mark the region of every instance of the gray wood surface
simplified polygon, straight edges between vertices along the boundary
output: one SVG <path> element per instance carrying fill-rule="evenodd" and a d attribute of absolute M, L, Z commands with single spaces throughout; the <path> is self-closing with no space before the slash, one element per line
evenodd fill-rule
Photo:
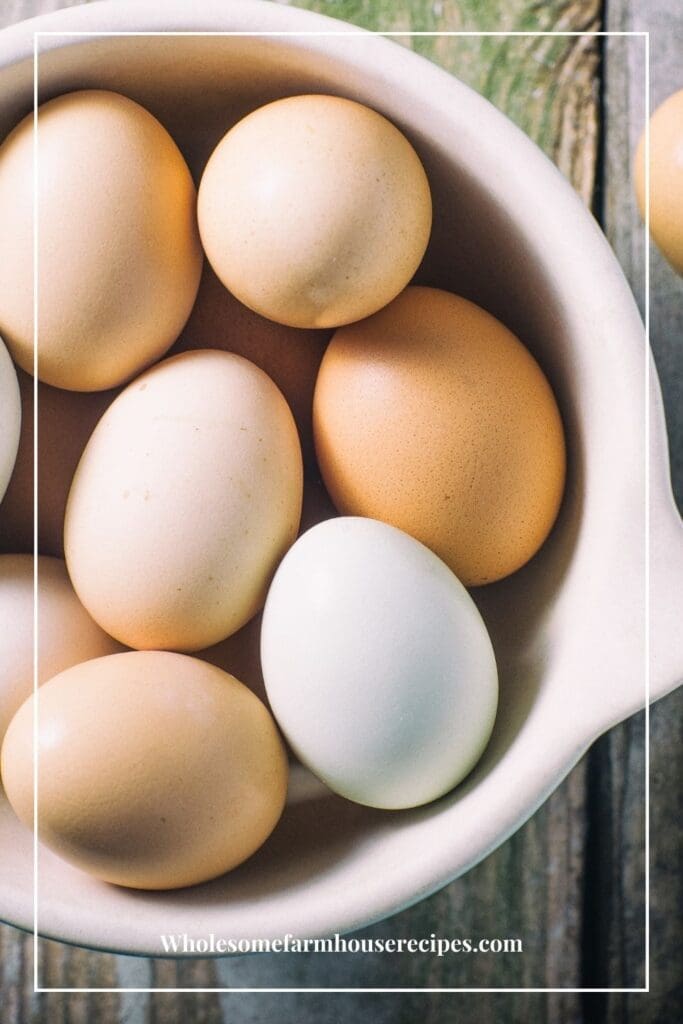
<path fill-rule="evenodd" d="M 683 978 L 683 859 L 681 823 L 683 819 L 683 695 L 680 691 L 650 709 L 650 824 L 652 840 L 650 902 L 651 938 L 651 996 L 647 998 L 614 995 L 605 1000 L 605 1019 L 612 1021 L 674 1021 L 683 1016 L 681 989 Z M 636 901 L 624 901 L 623 892 L 641 892 L 644 867 L 641 842 L 644 829 L 644 716 L 640 714 L 599 740 L 588 757 L 589 820 L 595 823 L 597 883 L 602 892 L 602 927 L 596 942 L 596 970 L 627 970 L 642 957 L 642 912 Z M 606 48 L 604 97 L 606 111 L 602 206 L 602 221 L 642 309 L 644 305 L 644 258 L 646 242 L 632 199 L 629 166 L 644 119 L 644 43 L 630 47 L 623 38 L 611 38 Z M 680 509 L 683 499 L 683 283 L 651 245 L 650 337 L 664 396 L 670 442 L 673 485 Z M 666 0 L 622 0 L 608 4 L 607 29 L 650 32 L 651 109 L 683 85 L 683 8 Z M 611 842 L 622 850 L 618 858 L 603 853 Z"/>
<path fill-rule="evenodd" d="M 404 936 L 437 933 L 480 936 L 522 935 L 524 956 L 434 960 L 427 957 L 262 956 L 220 961 L 169 962 L 98 954 L 43 941 L 40 954 L 47 985 L 140 986 L 450 986 L 631 987 L 643 984 L 644 900 L 644 726 L 641 714 L 601 739 L 527 825 L 477 867 L 433 897 L 362 934 Z M 651 819 L 652 993 L 648 996 L 553 994 L 427 996 L 164 994 L 33 995 L 31 939 L 8 927 L 0 927 L 0 1021 L 5 1022 L 168 1024 L 190 1021 L 241 1024 L 282 1017 L 325 1024 L 358 1017 L 379 1022 L 445 1021 L 548 1022 L 672 1022 L 683 1018 L 680 956 L 683 918 L 681 862 L 682 698 L 679 693 L 656 705 L 651 714 Z M 601 219 L 641 303 L 643 296 L 643 238 L 632 198 L 628 171 L 634 139 L 642 124 L 642 65 L 632 41 L 501 39 L 416 40 L 415 47 L 482 91 L 522 126 L 553 158 Z M 653 91 L 655 100 L 683 85 L 683 7 L 666 0 L 554 0 L 542 4 L 529 0 L 308 0 L 299 4 L 376 29 L 529 30 L 653 29 Z M 683 496 L 683 438 L 681 344 L 683 332 L 683 284 L 653 252 L 652 281 L 652 339 L 667 404 L 676 488 Z M 0 25 L 69 4 L 53 0 L 6 0 L 0 6 Z"/>

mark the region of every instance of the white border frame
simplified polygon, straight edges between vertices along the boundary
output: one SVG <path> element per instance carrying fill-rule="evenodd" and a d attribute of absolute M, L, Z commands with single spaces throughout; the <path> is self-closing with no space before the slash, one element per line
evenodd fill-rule
<path fill-rule="evenodd" d="M 34 439 L 34 528 L 33 533 L 34 555 L 34 651 L 33 754 L 34 785 L 33 798 L 33 994 L 54 993 L 217 993 L 226 994 L 293 993 L 393 994 L 484 993 L 571 993 L 576 994 L 623 993 L 644 994 L 650 992 L 650 718 L 650 423 L 650 264 L 649 241 L 650 207 L 650 31 L 369 31 L 359 27 L 347 30 L 281 31 L 37 31 L 33 33 L 33 228 L 34 406 L 33 417 Z M 645 200 L 644 235 L 645 302 L 644 307 L 645 347 L 645 653 L 645 834 L 644 839 L 645 877 L 645 986 L 641 988 L 381 988 L 295 988 L 269 987 L 259 988 L 99 987 L 43 987 L 39 986 L 38 881 L 38 736 L 39 693 L 38 678 L 39 621 L 38 550 L 38 239 L 38 159 L 39 38 L 44 37 L 193 37 L 216 36 L 259 37 L 342 37 L 355 35 L 372 35 L 386 38 L 453 37 L 585 37 L 592 38 L 637 37 L 645 40 Z"/>

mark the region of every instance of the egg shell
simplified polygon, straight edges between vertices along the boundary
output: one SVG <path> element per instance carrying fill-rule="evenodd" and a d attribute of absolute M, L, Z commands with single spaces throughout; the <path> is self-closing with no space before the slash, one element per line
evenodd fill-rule
<path fill-rule="evenodd" d="M 39 378 L 57 387 L 85 391 L 104 390 L 120 384 L 163 355 L 177 337 L 190 312 L 197 292 L 203 258 L 196 223 L 196 191 L 187 165 L 169 133 L 147 110 L 124 96 L 104 90 L 85 90 L 58 96 L 39 107 L 37 204 L 38 226 Z M 0 328 L 16 362 L 29 373 L 33 373 L 33 217 L 34 163 L 33 117 L 31 113 L 14 129 L 0 147 Z"/>
<path fill-rule="evenodd" d="M 49 557 L 39 557 L 37 566 L 38 584 L 38 606 L 37 681 L 39 685 L 63 670 L 84 661 L 122 651 L 121 646 L 99 628 L 85 610 L 74 593 L 63 560 Z M 5 625 L 0 634 L 0 742 L 13 715 L 33 690 L 34 670 L 34 561 L 32 555 L 0 555 L 0 621 Z"/>
<path fill-rule="evenodd" d="M 211 155 L 201 179 L 198 197 L 198 217 L 202 242 L 211 265 L 226 287 L 249 308 L 279 323 L 307 328 L 335 326 L 365 317 L 390 301 L 410 281 L 422 258 L 430 235 L 432 210 L 429 184 L 418 155 L 403 134 L 382 115 L 352 100 L 326 95 L 301 95 L 278 100 L 253 111 L 229 130 Z"/>
<path fill-rule="evenodd" d="M 683 275 L 683 88 L 667 98 L 652 114 L 649 127 L 650 153 L 650 232 L 655 243 L 677 273 Z M 634 164 L 634 184 L 641 215 L 645 218 L 646 194 L 645 171 L 645 131 L 637 147 Z"/>
<path fill-rule="evenodd" d="M 237 631 L 262 607 L 268 585 L 279 560 L 296 537 L 301 513 L 303 480 L 301 452 L 293 417 L 280 391 L 263 371 L 239 356 L 214 350 L 183 353 L 161 362 L 128 386 L 106 411 L 89 440 L 76 472 L 67 504 L 65 524 L 65 554 L 73 585 L 86 608 L 103 628 L 126 645 L 140 649 L 202 650 Z"/>
<path fill-rule="evenodd" d="M 4 498 L 14 467 L 18 449 L 21 429 L 21 404 L 16 371 L 5 345 L 0 338 L 0 503 Z"/>
<path fill-rule="evenodd" d="M 429 802 L 447 792 L 469 773 L 487 744 L 495 718 L 498 690 L 495 658 L 487 630 L 470 596 L 448 567 L 419 542 L 391 526 L 369 519 L 341 517 L 327 521 L 306 532 L 285 556 L 271 585 L 263 615 L 261 656 L 267 692 L 275 716 L 297 757 L 332 790 L 358 803 L 385 809 L 407 808 Z"/>
<path fill-rule="evenodd" d="M 246 307 L 229 292 L 206 262 L 203 271 L 197 298 L 189 319 L 171 353 L 211 348 L 235 353 L 249 359 L 267 373 L 282 392 L 293 413 L 299 433 L 305 466 L 310 471 L 316 466 L 312 430 L 312 403 L 316 377 L 325 348 L 331 336 L 331 330 L 307 330 L 285 326 L 266 319 Z"/>
<path fill-rule="evenodd" d="M 417 538 L 440 556 L 466 585 L 488 584 L 513 572 L 530 559 L 546 539 L 559 510 L 565 479 L 565 445 L 561 418 L 551 387 L 531 353 L 505 326 L 481 308 L 463 298 L 433 288 L 411 287 L 375 316 L 337 331 L 326 351 L 316 383 L 313 414 L 315 443 L 321 472 L 333 502 L 342 514 L 368 516 L 390 523 Z"/>
<path fill-rule="evenodd" d="M 202 882 L 230 870 L 253 853 L 272 831 L 284 806 L 288 774 L 286 754 L 271 715 L 255 695 L 233 677 L 197 659 L 166 652 L 127 652 L 77 665 L 48 681 L 40 690 L 38 733 L 38 832 L 40 840 L 66 860 L 101 879 L 121 885 L 149 889 L 177 888 Z M 8 799 L 20 819 L 30 827 L 33 822 L 32 732 L 34 708 L 31 696 L 11 722 L 2 747 L 2 776 Z"/>
<path fill-rule="evenodd" d="M 99 418 L 117 394 L 117 390 L 89 393 L 70 392 L 38 382 L 38 487 L 37 492 L 38 528 L 38 552 L 63 558 L 63 533 L 66 502 L 73 477 L 82 452 Z M 4 500 L 0 506 L 0 551 L 10 553 L 32 553 L 34 542 L 34 379 L 21 370 L 17 370 L 21 400 L 21 431 L 15 467 Z"/>

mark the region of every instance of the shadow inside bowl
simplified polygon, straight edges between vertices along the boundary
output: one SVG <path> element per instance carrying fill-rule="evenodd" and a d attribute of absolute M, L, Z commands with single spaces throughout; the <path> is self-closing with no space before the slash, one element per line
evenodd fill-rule
<path fill-rule="evenodd" d="M 220 878 L 188 889 L 157 893 L 138 890 L 120 890 L 124 896 L 139 902 L 165 902 L 171 895 L 174 902 L 195 907 L 250 903 L 269 900 L 274 894 L 288 889 L 301 890 L 312 878 L 323 875 L 352 851 L 357 852 L 388 827 L 387 814 L 352 803 L 330 793 L 287 807 L 276 829 L 262 847 L 244 863 Z"/>

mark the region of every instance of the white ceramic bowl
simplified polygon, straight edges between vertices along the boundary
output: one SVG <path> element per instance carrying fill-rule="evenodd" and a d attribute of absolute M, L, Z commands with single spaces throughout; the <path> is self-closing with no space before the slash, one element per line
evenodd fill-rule
<path fill-rule="evenodd" d="M 565 180 L 533 144 L 491 105 L 446 73 L 394 43 L 300 10 L 251 1 L 142 2 L 94 4 L 64 11 L 0 32 L 0 136 L 32 108 L 33 31 L 242 32 L 237 36 L 114 37 L 44 36 L 40 43 L 40 99 L 79 87 L 117 88 L 150 108 L 173 133 L 197 174 L 225 128 L 246 111 L 277 96 L 310 91 L 339 93 L 362 101 L 384 113 L 409 135 L 425 161 L 436 203 L 433 239 L 419 280 L 466 294 L 499 316 L 532 348 L 551 378 L 560 402 L 568 434 L 570 463 L 566 498 L 557 527 L 541 552 L 523 571 L 475 595 L 490 628 L 501 670 L 501 703 L 492 743 L 474 773 L 450 795 L 422 809 L 391 814 L 369 810 L 295 783 L 284 819 L 262 851 L 235 872 L 204 886 L 174 893 L 141 893 L 99 884 L 42 850 L 39 865 L 39 929 L 45 935 L 94 947 L 146 954 L 160 953 L 160 933 L 234 937 L 312 936 L 357 928 L 416 902 L 462 873 L 500 844 L 538 808 L 597 736 L 644 705 L 648 666 L 652 700 L 674 688 L 681 674 L 683 533 L 671 496 L 662 405 L 654 371 L 650 368 L 648 448 L 645 417 L 646 359 L 643 327 L 624 277 L 600 230 Z M 32 928 L 32 839 L 3 803 L 0 807 L 3 867 L 0 889 L 0 916 L 20 926 Z M 646 588 L 646 454 L 649 459 L 649 592 Z M 646 650 L 646 593 L 650 604 L 650 654 Z"/>

